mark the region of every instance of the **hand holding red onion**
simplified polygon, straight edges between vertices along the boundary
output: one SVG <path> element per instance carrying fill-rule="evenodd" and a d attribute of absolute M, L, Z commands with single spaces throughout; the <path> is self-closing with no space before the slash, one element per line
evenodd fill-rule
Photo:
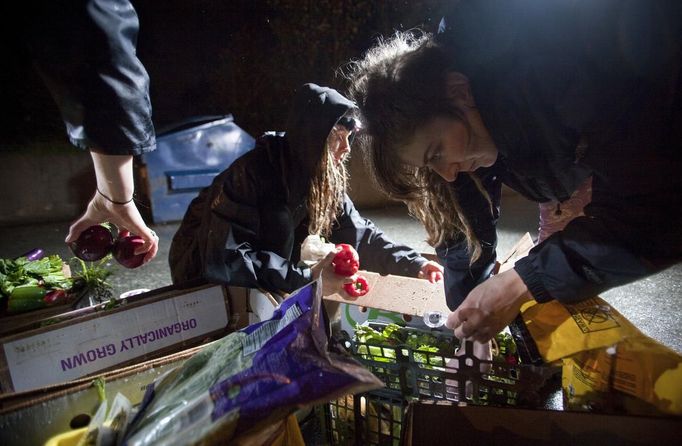
<path fill-rule="evenodd" d="M 102 225 L 93 225 L 82 232 L 76 241 L 69 243 L 69 247 L 76 257 L 86 261 L 96 261 L 102 259 L 112 251 L 114 244 L 114 237 L 110 229 Z"/>
<path fill-rule="evenodd" d="M 135 251 L 139 246 L 144 245 L 145 241 L 139 235 L 126 235 L 128 236 L 120 237 L 117 239 L 113 249 L 113 257 L 122 265 L 127 268 L 136 268 L 143 264 L 146 253 L 135 254 Z"/>

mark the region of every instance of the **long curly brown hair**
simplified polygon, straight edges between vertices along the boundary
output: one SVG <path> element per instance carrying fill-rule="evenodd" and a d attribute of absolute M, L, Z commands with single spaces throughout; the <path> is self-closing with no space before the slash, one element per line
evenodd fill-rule
<path fill-rule="evenodd" d="M 399 148 L 412 138 L 416 130 L 438 116 L 462 121 L 469 129 L 464 113 L 447 95 L 446 77 L 450 69 L 450 55 L 435 42 L 432 35 L 416 30 L 399 32 L 389 39 L 379 39 L 375 46 L 368 50 L 362 59 L 351 62 L 341 69 L 341 73 L 349 82 L 348 95 L 359 106 L 359 117 L 365 129 L 358 137 L 376 184 L 390 197 L 403 201 L 412 215 L 422 222 L 428 234 L 427 242 L 434 247 L 450 241 L 465 240 L 473 262 L 481 256 L 481 245 L 470 224 L 463 214 L 453 187 L 430 169 L 407 165 L 399 159 Z M 481 193 L 491 202 L 478 177 L 473 173 L 469 174 Z"/>
<path fill-rule="evenodd" d="M 331 229 L 341 211 L 347 184 L 347 176 L 346 159 L 339 163 L 335 161 L 330 149 L 332 134 L 326 140 L 322 156 L 312 180 L 307 202 L 309 219 L 308 230 L 309 234 L 322 236 L 328 238 L 331 233 Z"/>

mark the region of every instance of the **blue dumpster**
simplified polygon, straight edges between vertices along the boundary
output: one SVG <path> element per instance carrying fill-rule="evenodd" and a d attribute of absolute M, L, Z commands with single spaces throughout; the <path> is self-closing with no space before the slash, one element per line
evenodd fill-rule
<path fill-rule="evenodd" d="M 216 175 L 226 168 L 236 159 L 253 148 L 255 143 L 255 139 L 235 124 L 232 115 L 206 116 L 191 118 L 157 134 L 157 150 L 135 158 L 138 184 L 148 208 L 140 206 L 146 217 L 156 224 L 181 220 L 189 204 L 202 188 L 208 186 Z"/>

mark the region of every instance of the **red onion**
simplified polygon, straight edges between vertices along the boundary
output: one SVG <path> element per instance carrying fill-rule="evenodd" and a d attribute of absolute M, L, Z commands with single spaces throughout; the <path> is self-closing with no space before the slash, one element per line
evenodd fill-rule
<path fill-rule="evenodd" d="M 127 268 L 136 268 L 142 265 L 146 253 L 138 254 L 134 254 L 137 248 L 145 243 L 141 237 L 137 235 L 130 235 L 118 238 L 113 249 L 113 257 L 122 265 Z"/>
<path fill-rule="evenodd" d="M 110 229 L 102 225 L 94 225 L 83 231 L 75 242 L 69 243 L 69 247 L 76 257 L 86 261 L 95 261 L 103 258 L 112 251 L 114 244 L 114 238 Z"/>

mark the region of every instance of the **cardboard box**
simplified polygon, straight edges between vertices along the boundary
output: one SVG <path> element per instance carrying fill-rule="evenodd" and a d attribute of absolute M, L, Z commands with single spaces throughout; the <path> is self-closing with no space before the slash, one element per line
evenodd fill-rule
<path fill-rule="evenodd" d="M 648 417 L 547 410 L 535 410 L 486 406 L 459 406 L 445 402 L 421 401 L 409 404 L 403 425 L 402 445 L 436 445 L 453 444 L 474 445 L 478 444 L 508 446 L 521 445 L 547 446 L 566 445 L 594 446 L 615 445 L 661 445 L 678 444 L 682 435 L 682 423 L 680 418 Z"/>
<path fill-rule="evenodd" d="M 3 393 L 29 390 L 76 379 L 182 350 L 219 337 L 249 324 L 249 302 L 254 296 L 267 294 L 258 290 L 212 285 L 202 285 L 186 289 L 167 287 L 131 297 L 117 307 L 109 309 L 104 305 L 89 307 L 35 322 L 0 339 L 0 385 Z"/>
<path fill-rule="evenodd" d="M 47 441 L 73 437 L 81 432 L 80 428 L 88 423 L 101 402 L 98 390 L 93 384 L 95 379 L 105 381 L 106 399 L 111 402 L 117 393 L 121 393 L 135 406 L 139 405 L 144 398 L 148 385 L 174 368 L 182 366 L 184 362 L 212 342 L 205 344 L 155 359 L 63 383 L 43 387 L 31 390 L 0 395 L 0 444 L 43 444 Z M 240 308 L 235 327 L 245 326 L 249 320 L 260 320 L 272 317 L 277 301 L 274 296 L 259 290 L 227 287 L 231 309 Z M 265 444 L 266 440 L 260 441 L 261 436 L 270 433 L 269 427 L 257 432 L 245 433 L 245 438 L 236 439 L 229 444 Z M 296 416 L 287 418 L 287 431 L 292 435 L 297 434 L 300 445 L 300 431 L 296 422 Z"/>
<path fill-rule="evenodd" d="M 182 302 L 196 302 L 196 298 L 206 299 L 206 305 L 192 304 L 191 316 L 196 319 L 207 320 L 206 311 L 212 308 L 214 320 L 223 320 L 224 325 L 218 329 L 192 339 L 185 339 L 167 348 L 148 352 L 144 357 L 124 362 L 84 377 L 42 386 L 26 390 L 0 394 L 0 444 L 43 444 L 49 439 L 65 432 L 70 432 L 79 427 L 82 420 L 88 420 L 100 403 L 98 392 L 92 384 L 95 377 L 104 379 L 107 397 L 111 399 L 120 392 L 134 405 L 138 405 L 143 399 L 147 386 L 160 376 L 176 367 L 180 366 L 195 353 L 219 337 L 258 321 L 271 317 L 278 301 L 270 294 L 258 289 L 204 285 L 186 289 L 167 287 L 130 298 L 130 302 L 113 313 L 135 314 L 138 322 L 135 329 L 142 321 L 141 311 L 158 310 L 161 302 L 166 308 L 170 305 L 177 317 L 184 316 Z M 99 319 L 109 316 L 113 311 L 104 311 L 99 306 L 77 311 L 77 315 L 69 314 L 59 315 L 55 323 L 47 327 L 34 326 L 29 330 L 13 338 L 26 340 L 33 332 L 50 333 L 65 327 L 78 327 L 89 321 L 91 327 L 101 327 L 105 324 Z M 135 337 L 129 326 L 125 332 L 128 339 Z"/>
<path fill-rule="evenodd" d="M 98 392 L 92 384 L 94 378 L 90 377 L 23 392 L 0 395 L 0 444 L 7 445 L 25 444 L 36 445 L 44 444 L 48 439 L 56 435 L 82 427 L 87 424 L 100 403 Z M 203 346 L 198 346 L 148 361 L 104 373 L 97 375 L 104 379 L 107 397 L 112 399 L 119 392 L 129 399 L 133 405 L 139 404 L 144 396 L 147 385 L 166 372 L 182 364 Z"/>

